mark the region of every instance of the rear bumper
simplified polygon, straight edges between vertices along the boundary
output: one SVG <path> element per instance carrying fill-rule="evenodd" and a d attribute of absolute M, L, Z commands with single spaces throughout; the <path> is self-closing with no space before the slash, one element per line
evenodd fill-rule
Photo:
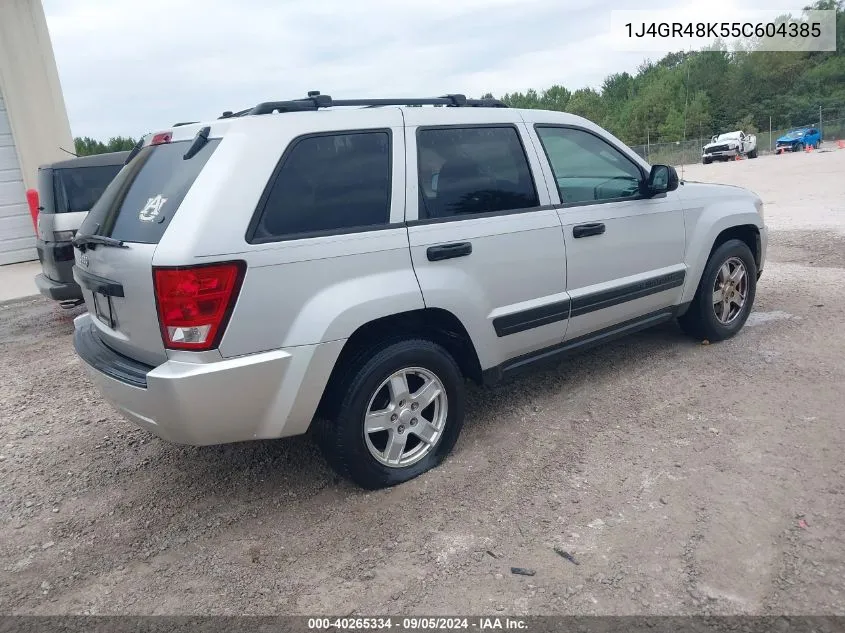
<path fill-rule="evenodd" d="M 74 282 L 61 282 L 55 281 L 47 277 L 43 272 L 35 276 L 35 281 L 40 293 L 46 297 L 55 301 L 59 301 L 82 300 L 82 293 L 80 287 Z"/>
<path fill-rule="evenodd" d="M 56 301 L 82 300 L 82 291 L 74 279 L 72 270 L 74 262 L 72 243 L 68 242 L 45 242 L 39 239 L 36 244 L 37 251 L 43 272 L 35 277 L 35 282 L 42 295 Z"/>
<path fill-rule="evenodd" d="M 89 374 L 104 397 L 126 418 L 163 439 L 176 443 L 194 445 L 210 445 L 297 435 L 307 431 L 343 341 L 296 347 L 203 363 L 169 360 L 156 367 L 147 366 L 117 353 L 103 343 L 88 313 L 75 318 L 74 345 Z"/>

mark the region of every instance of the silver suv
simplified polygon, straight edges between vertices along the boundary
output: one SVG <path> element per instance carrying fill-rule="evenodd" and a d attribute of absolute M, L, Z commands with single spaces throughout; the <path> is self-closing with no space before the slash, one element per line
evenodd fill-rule
<path fill-rule="evenodd" d="M 39 167 L 38 173 L 36 241 L 37 251 L 42 270 L 35 278 L 35 283 L 42 295 L 58 302 L 62 307 L 69 308 L 82 304 L 82 292 L 73 277 L 74 251 L 71 241 L 91 208 L 123 165 L 131 152 L 125 151 L 75 158 Z"/>
<path fill-rule="evenodd" d="M 403 483 L 438 464 L 453 448 L 464 420 L 464 378 L 488 385 L 595 344 L 677 317 L 686 331 L 714 342 L 738 333 L 751 310 L 767 244 L 760 198 L 740 188 L 679 182 L 673 167 L 648 164 L 612 135 L 583 118 L 560 112 L 508 109 L 498 102 L 469 100 L 460 95 L 429 99 L 336 100 L 311 92 L 306 99 L 268 103 L 209 122 L 182 126 L 150 135 L 94 206 L 75 239 L 75 277 L 83 289 L 88 312 L 76 319 L 74 344 L 104 396 L 134 423 L 172 442 L 203 445 L 303 434 L 312 427 L 329 461 L 339 472 L 367 488 Z"/>

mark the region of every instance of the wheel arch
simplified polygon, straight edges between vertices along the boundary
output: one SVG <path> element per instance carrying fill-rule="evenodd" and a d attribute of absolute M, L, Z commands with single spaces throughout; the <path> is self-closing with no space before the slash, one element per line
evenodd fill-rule
<path fill-rule="evenodd" d="M 482 380 L 481 364 L 472 339 L 463 323 L 450 311 L 440 308 L 425 308 L 393 314 L 372 320 L 358 327 L 346 341 L 330 374 L 317 410 L 319 416 L 332 419 L 343 389 L 362 358 L 373 346 L 386 341 L 413 338 L 424 338 L 440 345 L 452 355 L 464 376 L 480 384 Z"/>
<path fill-rule="evenodd" d="M 762 247 L 759 227 L 752 224 L 744 224 L 729 227 L 723 230 L 717 235 L 707 256 L 708 261 L 714 252 L 723 244 L 732 239 L 737 239 L 745 243 L 751 251 L 754 257 L 757 268 L 760 269 L 762 254 Z"/>
<path fill-rule="evenodd" d="M 760 231 L 761 217 L 755 211 L 735 214 L 724 215 L 711 224 L 708 229 L 694 231 L 687 252 L 688 273 L 681 304 L 689 303 L 695 296 L 700 280 L 708 261 L 717 248 L 731 239 L 738 239 L 747 245 L 753 254 L 756 266 L 760 269 L 763 259 L 763 246 Z M 702 227 L 701 219 L 698 226 Z"/>

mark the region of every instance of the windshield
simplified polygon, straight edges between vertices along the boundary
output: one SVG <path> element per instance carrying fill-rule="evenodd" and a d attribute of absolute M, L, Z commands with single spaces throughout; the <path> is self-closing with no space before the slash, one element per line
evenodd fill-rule
<path fill-rule="evenodd" d="M 716 140 L 718 141 L 731 140 L 737 140 L 739 137 L 739 133 L 735 132 L 732 133 L 720 134 Z"/>
<path fill-rule="evenodd" d="M 806 130 L 795 130 L 790 132 L 785 136 L 788 138 L 799 138 L 805 135 L 806 134 Z"/>

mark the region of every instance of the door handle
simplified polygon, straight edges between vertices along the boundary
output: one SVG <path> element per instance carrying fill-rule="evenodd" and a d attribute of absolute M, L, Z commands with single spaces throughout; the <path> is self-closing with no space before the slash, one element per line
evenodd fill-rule
<path fill-rule="evenodd" d="M 577 225 L 573 227 L 573 237 L 578 238 L 595 235 L 600 235 L 604 233 L 606 228 L 604 223 L 588 223 L 590 224 Z"/>
<path fill-rule="evenodd" d="M 470 242 L 461 242 L 428 247 L 426 253 L 429 261 L 438 261 L 453 258 L 467 256 L 471 254 L 472 250 L 472 246 Z"/>

